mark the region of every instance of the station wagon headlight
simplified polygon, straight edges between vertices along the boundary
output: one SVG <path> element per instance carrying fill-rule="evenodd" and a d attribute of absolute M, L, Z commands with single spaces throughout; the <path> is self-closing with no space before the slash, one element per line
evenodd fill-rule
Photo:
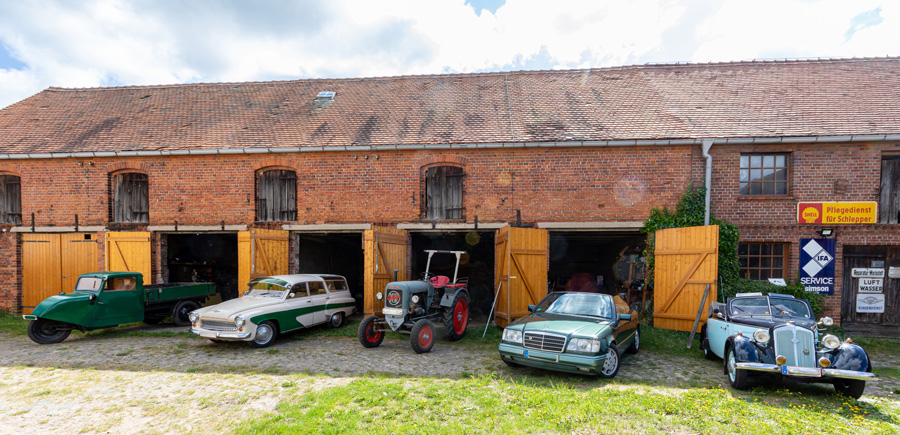
<path fill-rule="evenodd" d="M 822 340 L 822 344 L 829 349 L 835 349 L 839 347 L 841 343 L 839 339 L 835 336 L 830 334 L 824 336 Z"/>
<path fill-rule="evenodd" d="M 238 316 L 235 318 L 235 322 L 234 322 L 236 327 L 239 328 L 243 327 L 245 323 L 245 318 L 242 316 Z"/>
<path fill-rule="evenodd" d="M 513 343 L 517 343 L 521 344 L 523 340 L 522 339 L 522 333 L 520 330 L 508 329 L 509 328 L 503 330 L 503 341 L 505 341 Z"/>
<path fill-rule="evenodd" d="M 193 311 L 188 314 L 189 321 L 192 323 L 196 323 L 199 319 L 199 314 L 195 311 Z"/>
<path fill-rule="evenodd" d="M 566 350 L 568 352 L 593 353 L 598 353 L 600 349 L 600 341 L 595 339 L 579 338 L 574 338 L 569 341 Z"/>
<path fill-rule="evenodd" d="M 753 334 L 753 339 L 758 343 L 763 345 L 767 344 L 770 339 L 770 335 L 768 330 L 762 329 L 757 329 Z"/>

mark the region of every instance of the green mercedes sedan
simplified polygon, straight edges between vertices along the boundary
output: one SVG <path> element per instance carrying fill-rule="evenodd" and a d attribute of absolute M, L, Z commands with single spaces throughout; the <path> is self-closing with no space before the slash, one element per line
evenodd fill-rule
<path fill-rule="evenodd" d="M 508 325 L 503 332 L 503 337 L 498 349 L 503 362 L 513 367 L 525 366 L 562 372 L 588 374 L 612 379 L 618 373 L 621 361 L 621 351 L 635 353 L 639 350 L 640 340 L 639 316 L 620 297 L 603 294 L 575 292 L 555 292 L 550 294 L 536 306 L 529 306 L 531 314 Z"/>

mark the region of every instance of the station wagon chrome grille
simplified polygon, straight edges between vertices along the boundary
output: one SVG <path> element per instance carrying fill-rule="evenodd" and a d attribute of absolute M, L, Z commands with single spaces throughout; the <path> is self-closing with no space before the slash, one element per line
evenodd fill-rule
<path fill-rule="evenodd" d="M 816 352 L 813 332 L 805 328 L 798 327 L 794 325 L 789 325 L 774 329 L 774 347 L 776 355 L 781 355 L 785 356 L 787 360 L 786 365 L 792 366 L 809 367 L 816 367 Z"/>
<path fill-rule="evenodd" d="M 233 321 L 228 321 L 205 319 L 201 319 L 201 327 L 209 330 L 222 331 L 233 331 L 237 330 Z"/>
<path fill-rule="evenodd" d="M 562 352 L 565 345 L 566 337 L 561 335 L 529 332 L 525 332 L 523 345 L 525 348 L 542 350 L 556 352 Z"/>

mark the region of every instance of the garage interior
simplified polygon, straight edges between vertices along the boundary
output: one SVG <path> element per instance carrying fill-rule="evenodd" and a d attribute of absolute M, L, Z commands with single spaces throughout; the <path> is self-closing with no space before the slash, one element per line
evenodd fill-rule
<path fill-rule="evenodd" d="M 357 312 L 361 314 L 363 305 L 364 269 L 364 253 L 362 245 L 362 234 L 358 232 L 351 232 L 347 233 L 296 233 L 296 239 L 298 266 L 298 273 L 335 274 L 345 276 L 352 295 L 357 300 Z"/>
<path fill-rule="evenodd" d="M 469 254 L 461 257 L 458 277 L 468 277 L 470 298 L 470 318 L 477 321 L 484 321 L 488 316 L 494 296 L 493 286 L 494 280 L 494 231 L 461 231 L 459 232 L 411 232 L 410 263 L 410 279 L 421 279 L 421 273 L 425 271 L 428 256 L 425 250 L 439 250 L 464 251 Z M 455 256 L 451 254 L 435 254 L 431 259 L 430 271 L 438 275 L 443 275 L 452 279 L 456 262 Z"/>
<path fill-rule="evenodd" d="M 642 253 L 645 248 L 645 236 L 637 232 L 549 231 L 550 257 L 548 274 L 549 290 L 554 291 L 576 290 L 612 294 L 628 294 L 628 289 L 640 286 L 644 283 L 645 265 Z"/>
<path fill-rule="evenodd" d="M 168 282 L 215 282 L 217 292 L 223 300 L 228 300 L 239 296 L 238 281 L 238 265 L 237 234 L 231 233 L 212 233 L 208 234 L 166 234 L 167 249 L 166 262 L 168 273 Z"/>

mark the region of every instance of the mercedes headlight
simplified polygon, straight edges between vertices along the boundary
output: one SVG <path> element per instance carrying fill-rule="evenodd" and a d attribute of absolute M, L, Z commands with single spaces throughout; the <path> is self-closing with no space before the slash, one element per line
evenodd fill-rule
<path fill-rule="evenodd" d="M 835 349 L 839 347 L 841 343 L 837 336 L 829 334 L 824 336 L 822 340 L 822 344 L 829 349 Z"/>
<path fill-rule="evenodd" d="M 199 314 L 195 311 L 193 311 L 188 314 L 189 321 L 192 323 L 196 323 L 199 319 Z"/>
<path fill-rule="evenodd" d="M 753 334 L 753 339 L 758 343 L 763 345 L 767 344 L 770 339 L 770 335 L 767 329 L 757 329 Z"/>
<path fill-rule="evenodd" d="M 503 332 L 503 341 L 505 341 L 513 343 L 517 343 L 521 344 L 523 340 L 522 331 L 513 329 L 506 328 Z"/>
<path fill-rule="evenodd" d="M 245 318 L 242 316 L 237 316 L 234 322 L 236 327 L 239 328 L 243 327 L 245 323 Z"/>
<path fill-rule="evenodd" d="M 600 350 L 600 340 L 595 339 L 581 338 L 574 338 L 569 341 L 566 350 L 568 352 L 593 353 L 598 353 Z"/>

